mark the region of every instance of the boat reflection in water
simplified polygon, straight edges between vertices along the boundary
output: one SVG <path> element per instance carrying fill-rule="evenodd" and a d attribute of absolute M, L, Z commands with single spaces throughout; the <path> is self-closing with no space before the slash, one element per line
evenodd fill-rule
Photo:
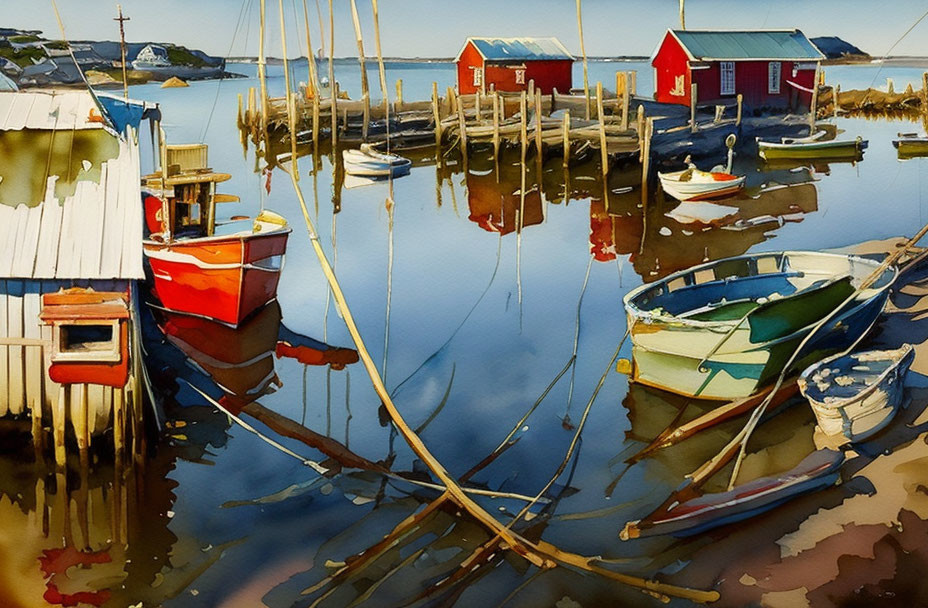
<path fill-rule="evenodd" d="M 337 370 L 358 361 L 357 352 L 351 349 L 331 347 L 323 343 L 291 331 L 282 324 L 282 314 L 278 302 L 273 300 L 237 328 L 199 317 L 153 308 L 153 314 L 159 328 L 168 342 L 179 350 L 162 353 L 162 364 L 171 368 L 177 374 L 184 366 L 184 361 L 178 361 L 177 354 L 182 354 L 187 364 L 212 382 L 204 383 L 204 378 L 186 378 L 206 393 L 215 393 L 214 387 L 219 389 L 218 402 L 236 413 L 248 404 L 280 387 L 281 383 L 275 371 L 274 359 L 284 357 L 294 359 L 306 365 L 330 365 Z"/>
<path fill-rule="evenodd" d="M 521 227 L 537 225 L 544 221 L 544 211 L 541 193 L 536 186 L 527 185 L 524 200 L 520 192 L 521 182 L 518 176 L 514 183 L 510 181 L 500 182 L 492 171 L 477 173 L 470 170 L 466 175 L 468 203 L 470 214 L 468 219 L 487 231 L 499 233 L 503 235 L 511 233 Z M 520 219 L 520 212 L 524 213 Z"/>

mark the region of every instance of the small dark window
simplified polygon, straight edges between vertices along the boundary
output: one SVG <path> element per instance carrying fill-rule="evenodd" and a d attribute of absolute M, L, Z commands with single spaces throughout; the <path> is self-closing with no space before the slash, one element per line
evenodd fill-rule
<path fill-rule="evenodd" d="M 76 352 L 98 350 L 112 350 L 114 325 L 81 325 L 66 325 L 61 327 L 61 343 L 60 348 L 62 352 Z"/>

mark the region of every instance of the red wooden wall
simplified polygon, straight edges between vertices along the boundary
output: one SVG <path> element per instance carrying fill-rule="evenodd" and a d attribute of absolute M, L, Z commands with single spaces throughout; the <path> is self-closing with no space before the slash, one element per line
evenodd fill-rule
<path fill-rule="evenodd" d="M 696 82 L 698 103 L 736 98 L 736 93 L 742 93 L 745 107 L 767 107 L 790 108 L 796 110 L 808 109 L 811 102 L 811 93 L 801 91 L 789 85 L 787 79 L 806 88 L 813 88 L 815 69 L 798 71 L 793 77 L 794 61 L 781 61 L 781 81 L 779 94 L 768 93 L 768 61 L 735 61 L 735 94 L 722 96 L 720 92 L 721 82 L 719 62 L 711 62 L 708 68 L 690 70 L 686 52 L 675 38 L 667 33 L 652 63 L 655 70 L 655 98 L 657 102 L 690 105 L 691 84 Z M 671 95 L 679 75 L 685 76 L 683 96 Z"/>
<path fill-rule="evenodd" d="M 515 63 L 486 63 L 484 76 L 485 90 L 488 92 L 492 83 L 497 91 L 516 92 L 528 89 L 528 82 L 534 79 L 536 90 L 548 95 L 556 87 L 560 93 L 567 93 L 572 85 L 572 60 L 535 60 Z M 473 85 L 473 69 L 484 65 L 484 60 L 473 44 L 468 42 L 457 63 L 458 90 L 459 94 L 473 94 L 480 88 Z M 522 67 L 526 70 L 524 83 L 516 83 L 516 69 Z"/>

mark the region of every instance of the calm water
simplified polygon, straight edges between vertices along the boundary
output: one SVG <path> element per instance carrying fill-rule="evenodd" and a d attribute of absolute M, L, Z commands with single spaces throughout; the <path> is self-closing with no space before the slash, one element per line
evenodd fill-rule
<path fill-rule="evenodd" d="M 751 197 L 737 200 L 741 224 L 703 230 L 665 217 L 675 204 L 658 198 L 644 217 L 637 194 L 619 189 L 640 182 L 637 166 L 614 173 L 609 208 L 604 204 L 595 161 L 564 174 L 558 160 L 545 165 L 541 179 L 531 166 L 523 232 L 515 232 L 519 170 L 473 162 L 466 176 L 458 165 L 438 168 L 426 158 L 418 160 L 410 176 L 395 180 L 392 234 L 384 184 L 335 192 L 329 158 L 314 175 L 308 158 L 301 161 L 301 186 L 362 334 L 403 415 L 452 474 L 460 476 L 491 452 L 576 353 L 576 360 L 525 424 L 518 443 L 473 479 L 492 489 L 535 495 L 559 466 L 581 416 L 626 327 L 620 300 L 629 289 L 682 267 L 747 251 L 832 248 L 914 232 L 928 220 L 928 161 L 898 162 L 889 140 L 899 131 L 917 130 L 914 124 L 841 119 L 837 126 L 871 141 L 862 163 L 762 172 L 750 158 L 738 159 L 739 168 L 751 174 Z M 128 558 L 74 577 L 73 586 L 112 590 L 107 605 L 222 606 L 307 606 L 320 596 L 301 594 L 333 571 L 329 566 L 371 545 L 431 496 L 409 485 L 368 474 L 342 475 L 330 481 L 216 413 L 181 381 L 175 424 L 138 481 L 130 484 Z M 629 385 L 625 376 L 610 371 L 591 411 L 578 452 L 556 487 L 559 500 L 543 523 L 527 531 L 572 552 L 605 557 L 616 570 L 708 589 L 725 565 L 705 551 L 712 536 L 684 542 L 661 538 L 623 542 L 617 537 L 625 522 L 650 512 L 682 478 L 720 447 L 739 423 L 728 424 L 626 470 L 622 461 L 671 422 L 682 402 Z M 307 237 L 288 176 L 275 171 L 268 196 L 252 154 L 243 155 L 235 125 L 236 97 L 258 83 L 251 77 L 178 89 L 134 86 L 132 97 L 160 102 L 169 143 L 207 142 L 212 167 L 233 174 L 220 191 L 240 195 L 243 203 L 220 208 L 220 219 L 257 212 L 262 205 L 284 215 L 294 225 L 278 295 L 284 324 L 289 330 L 339 346 L 352 346 Z M 379 402 L 360 364 L 338 371 L 277 357 L 272 362 L 282 387 L 258 400 L 265 407 L 335 439 L 372 461 L 391 459 L 394 470 L 420 470 L 412 452 L 378 420 Z M 480 529 L 442 513 L 428 533 L 338 588 L 322 605 L 346 606 L 380 580 L 365 606 L 399 606 L 451 571 L 486 536 Z M 655 600 L 617 584 L 559 569 L 532 578 L 506 606 L 551 606 L 566 595 L 581 605 L 653 605 Z M 496 606 L 536 572 L 511 557 L 436 600 L 464 606 Z M 788 468 L 811 450 L 811 414 L 796 407 L 766 427 L 751 448 Z M 407 100 L 427 97 L 434 79 L 442 90 L 455 79 L 450 65 L 405 64 L 386 71 L 389 83 L 403 77 Z M 42 545 L 29 533 L 32 499 L 0 522 L 0 542 L 7 547 Z M 650 71 L 643 64 L 592 63 L 591 81 L 614 82 L 615 69 L 639 69 L 639 93 L 651 92 Z M 3 460 L 11 496 L 40 492 L 24 467 Z M 815 495 L 787 508 L 783 534 L 834 496 Z M 876 67 L 829 67 L 832 81 L 869 84 Z M 522 505 L 510 500 L 480 499 L 481 504 L 504 520 Z M 45 588 L 40 577 L 23 584 L 22 605 L 38 605 Z M 305 458 L 324 460 L 320 452 L 255 426 Z M 341 64 L 337 78 L 354 97 L 358 68 Z M 739 526 L 741 542 L 724 559 L 755 548 L 747 541 L 757 520 Z M 275 342 L 276 317 L 248 340 Z M 920 78 L 920 69 L 892 73 L 898 89 Z M 113 472 L 104 470 L 88 483 L 92 493 L 109 485 Z M 176 372 L 206 386 L 204 376 L 187 365 Z M 282 71 L 273 69 L 270 90 L 282 91 Z M 164 344 L 154 350 L 170 359 L 173 347 Z M 255 66 L 235 65 L 232 70 L 252 75 Z"/>

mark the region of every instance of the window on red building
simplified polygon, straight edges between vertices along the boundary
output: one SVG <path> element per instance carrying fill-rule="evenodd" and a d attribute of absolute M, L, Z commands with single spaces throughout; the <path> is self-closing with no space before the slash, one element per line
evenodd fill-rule
<path fill-rule="evenodd" d="M 731 95 L 735 94 L 735 62 L 720 62 L 720 95 Z"/>

